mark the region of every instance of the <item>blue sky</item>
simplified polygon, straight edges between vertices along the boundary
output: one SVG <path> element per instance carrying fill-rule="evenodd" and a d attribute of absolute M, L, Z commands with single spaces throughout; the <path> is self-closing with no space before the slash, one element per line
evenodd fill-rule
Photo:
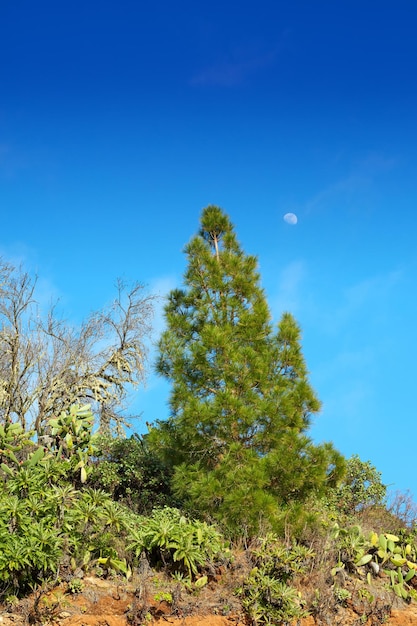
<path fill-rule="evenodd" d="M 160 295 L 180 284 L 185 265 L 183 246 L 196 231 L 202 207 L 218 203 L 231 217 L 245 252 L 258 255 L 263 282 L 275 321 L 285 309 L 292 311 L 303 328 L 303 346 L 312 382 L 324 405 L 311 431 L 315 441 L 331 440 L 346 456 L 356 453 L 375 464 L 390 488 L 417 491 L 415 464 L 416 412 L 415 393 L 417 230 L 417 41 L 415 34 L 417 7 L 414 1 L 308 1 L 175 2 L 102 1 L 3 0 L 0 9 L 0 252 L 7 260 L 20 261 L 38 275 L 41 298 L 59 298 L 66 316 L 76 322 L 112 299 L 116 277 L 140 281 Z M 150 373 L 147 389 L 136 393 L 132 406 L 143 414 L 134 427 L 167 416 L 168 386 Z M 282 218 L 287 211 L 297 213 L 298 225 L 290 226 Z M 163 323 L 157 310 L 155 339 Z"/>

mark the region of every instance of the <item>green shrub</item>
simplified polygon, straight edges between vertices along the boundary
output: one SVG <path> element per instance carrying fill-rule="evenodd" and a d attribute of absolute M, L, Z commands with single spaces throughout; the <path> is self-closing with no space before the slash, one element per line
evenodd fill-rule
<path fill-rule="evenodd" d="M 125 504 L 137 513 L 145 515 L 150 513 L 155 507 L 175 504 L 170 487 L 172 471 L 153 453 L 148 448 L 145 438 L 134 435 L 128 439 L 107 437 L 100 437 L 97 442 L 97 448 L 94 465 L 91 476 L 89 480 L 90 484 L 109 493 L 116 500 Z"/>
<path fill-rule="evenodd" d="M 275 535 L 271 533 L 264 538 L 252 550 L 252 559 L 254 566 L 238 592 L 241 597 L 243 606 L 254 624 L 273 624 L 288 623 L 306 616 L 307 612 L 303 607 L 300 593 L 290 584 L 296 576 L 304 573 L 309 562 L 315 556 L 311 550 L 303 546 L 296 544 L 289 548 Z"/>
<path fill-rule="evenodd" d="M 368 507 L 385 505 L 387 487 L 382 483 L 381 474 L 369 461 L 362 461 L 358 455 L 353 455 L 351 458 L 347 459 L 346 464 L 345 476 L 341 484 L 332 492 L 330 498 L 334 497 L 334 502 L 339 512 L 348 515 L 354 515 L 362 511 Z"/>
<path fill-rule="evenodd" d="M 112 569 L 128 574 L 129 568 L 120 552 L 124 552 L 124 537 L 134 514 L 112 501 L 110 495 L 101 490 L 85 487 L 83 483 L 89 473 L 88 456 L 92 449 L 91 431 L 92 427 L 91 415 L 87 408 L 72 407 L 70 411 L 51 421 L 54 438 L 45 449 L 27 438 L 32 434 L 23 432 L 20 426 L 8 424 L 0 428 L 1 451 L 0 490 L 0 593 L 20 595 L 46 581 L 56 578 L 62 568 L 70 563 L 73 570 L 79 567 L 87 568 L 96 563 L 103 564 L 107 570 Z M 75 488 L 74 483 L 79 485 L 80 489 Z"/>
<path fill-rule="evenodd" d="M 138 527 L 131 528 L 129 537 L 130 541 L 129 549 L 133 550 L 138 558 L 144 551 L 154 565 L 160 563 L 173 571 L 181 570 L 186 573 L 189 580 L 202 568 L 210 562 L 230 554 L 220 533 L 212 526 L 197 520 L 191 520 L 186 517 L 177 509 L 165 507 L 161 509 L 155 509 L 149 518 L 142 518 Z"/>

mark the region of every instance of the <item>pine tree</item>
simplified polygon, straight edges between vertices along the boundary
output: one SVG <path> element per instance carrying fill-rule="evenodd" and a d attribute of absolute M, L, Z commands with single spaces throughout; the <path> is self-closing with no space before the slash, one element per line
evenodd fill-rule
<path fill-rule="evenodd" d="M 188 261 L 183 288 L 172 291 L 165 311 L 167 327 L 160 340 L 157 371 L 173 383 L 170 401 L 171 416 L 168 421 L 159 423 L 150 435 L 175 467 L 174 488 L 179 496 L 188 498 L 194 508 L 206 511 L 228 524 L 237 516 L 237 526 L 244 509 L 254 508 L 256 516 L 246 521 L 249 533 L 259 524 L 259 506 L 268 518 L 279 502 L 303 497 L 328 482 L 338 463 L 337 455 L 331 447 L 318 449 L 305 434 L 312 414 L 319 410 L 320 404 L 309 382 L 300 344 L 300 330 L 290 313 L 283 314 L 276 333 L 273 328 L 269 309 L 257 269 L 257 258 L 243 253 L 228 216 L 217 206 L 208 206 L 202 213 L 200 231 L 185 248 Z M 312 452 L 316 462 L 305 475 L 291 475 L 311 462 Z"/>

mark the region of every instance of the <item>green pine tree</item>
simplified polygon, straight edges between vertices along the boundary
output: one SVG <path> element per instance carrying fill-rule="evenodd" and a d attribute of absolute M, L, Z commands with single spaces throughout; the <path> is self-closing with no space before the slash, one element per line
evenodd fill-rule
<path fill-rule="evenodd" d="M 159 422 L 149 436 L 175 467 L 174 486 L 177 495 L 188 500 L 193 508 L 210 514 L 230 526 L 237 528 L 244 523 L 248 533 L 256 531 L 263 518 L 271 520 L 279 505 L 291 500 L 301 500 L 313 491 L 322 489 L 336 479 L 341 459 L 331 446 L 314 447 L 306 434 L 312 414 L 319 410 L 320 404 L 309 382 L 300 344 L 300 330 L 290 313 L 284 314 L 275 333 L 266 297 L 260 285 L 256 257 L 244 254 L 237 240 L 230 220 L 220 208 L 209 205 L 202 213 L 200 231 L 185 248 L 188 262 L 183 289 L 171 291 L 166 309 L 167 329 L 160 339 L 157 371 L 173 383 L 170 401 L 171 417 L 165 422 Z"/>

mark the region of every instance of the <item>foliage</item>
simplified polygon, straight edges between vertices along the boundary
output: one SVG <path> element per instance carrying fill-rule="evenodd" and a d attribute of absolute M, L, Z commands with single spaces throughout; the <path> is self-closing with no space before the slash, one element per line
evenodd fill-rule
<path fill-rule="evenodd" d="M 284 313 L 275 333 L 264 293 L 260 286 L 256 257 L 243 254 L 228 217 L 218 207 L 210 206 L 202 212 L 200 233 L 185 247 L 188 260 L 183 289 L 172 290 L 165 311 L 167 327 L 160 340 L 157 371 L 173 383 L 170 400 L 171 416 L 167 422 L 160 422 L 149 433 L 149 444 L 175 467 L 174 486 L 176 495 L 184 499 L 190 508 L 205 513 L 235 529 L 243 526 L 250 535 L 256 534 L 261 520 L 255 519 L 254 512 L 262 510 L 263 516 L 273 523 L 277 505 L 296 500 L 302 501 L 313 491 L 321 491 L 337 484 L 343 469 L 343 459 L 330 444 L 315 446 L 306 434 L 312 414 L 318 411 L 320 404 L 310 384 L 300 345 L 300 329 L 290 313 Z"/>
<path fill-rule="evenodd" d="M 117 549 L 129 519 L 128 515 L 112 501 L 107 494 L 89 489 L 77 490 L 61 479 L 49 485 L 44 467 L 41 463 L 28 473 L 23 468 L 4 483 L 0 493 L 0 542 L 2 546 L 0 557 L 0 584 L 17 594 L 23 593 L 33 585 L 56 576 L 65 562 L 71 561 L 73 570 L 79 567 L 87 568 L 105 561 L 107 567 L 127 573 L 128 569 L 117 556 Z M 23 481 L 25 485 L 25 494 L 19 498 L 15 493 Z"/>
<path fill-rule="evenodd" d="M 103 428 L 108 429 L 112 421 L 119 430 L 124 424 L 120 414 L 129 386 L 143 382 L 146 353 L 145 340 L 149 334 L 152 309 L 152 297 L 144 295 L 140 284 L 128 288 L 119 280 L 115 300 L 110 306 L 93 314 L 76 329 L 58 317 L 55 306 L 43 315 L 36 301 L 36 282 L 24 270 L 0 260 L 0 421 L 3 425 L 17 421 L 25 431 L 33 427 L 38 436 L 49 435 L 48 420 L 58 415 L 74 403 L 90 403 Z"/>
<path fill-rule="evenodd" d="M 215 527 L 201 521 L 187 519 L 178 509 L 167 507 L 155 509 L 150 517 L 141 519 L 139 526 L 131 528 L 129 537 L 130 541 L 129 549 L 134 551 L 137 558 L 145 551 L 152 563 L 156 564 L 159 562 L 173 571 L 179 570 L 186 573 L 190 581 L 196 575 L 201 567 L 229 553 L 222 537 Z"/>
<path fill-rule="evenodd" d="M 57 471 L 61 476 L 67 473 L 73 473 L 80 470 L 80 482 L 84 484 L 90 471 L 89 462 L 89 456 L 94 453 L 96 435 L 93 435 L 94 417 L 89 405 L 80 406 L 74 403 L 68 411 L 62 411 L 58 417 L 49 419 L 50 436 L 42 437 L 40 442 L 33 442 L 34 431 L 25 432 L 19 423 L 6 422 L 4 426 L 0 425 L 0 455 L 2 472 L 10 476 L 15 476 L 16 469 L 24 469 L 29 470 L 35 466 L 41 461 L 45 461 L 45 468 L 51 463 L 56 466 Z"/>
<path fill-rule="evenodd" d="M 69 411 L 62 411 L 58 418 L 50 418 L 49 425 L 51 435 L 50 440 L 51 446 L 58 458 L 69 459 L 72 461 L 73 471 L 80 470 L 80 479 L 81 483 L 86 483 L 87 476 L 91 469 L 88 464 L 89 456 L 95 452 L 95 441 L 96 437 L 93 433 L 94 417 L 89 405 L 82 406 L 72 405 Z"/>
<path fill-rule="evenodd" d="M 82 579 L 75 577 L 68 582 L 68 591 L 72 594 L 77 594 L 82 592 L 84 588 L 84 583 Z"/>
<path fill-rule="evenodd" d="M 134 435 L 128 439 L 119 437 L 115 438 L 104 436 L 99 437 L 96 442 L 95 460 L 89 480 L 91 485 L 104 490 L 110 494 L 113 499 L 126 505 L 139 514 L 148 514 L 156 507 L 174 504 L 170 484 L 172 471 L 148 446 L 145 438 Z"/>
<path fill-rule="evenodd" d="M 73 571 L 79 567 L 86 569 L 98 563 L 129 575 L 129 568 L 125 560 L 117 555 L 122 539 L 133 515 L 111 500 L 110 496 L 102 491 L 89 488 L 76 489 L 72 483 L 73 473 L 86 468 L 92 443 L 92 415 L 88 407 L 72 406 L 69 412 L 63 412 L 51 425 L 54 435 L 49 448 L 45 449 L 32 441 L 30 446 L 23 436 L 20 424 L 7 424 L 0 428 L 3 446 L 11 446 L 2 457 L 0 491 L 0 542 L 2 549 L 0 556 L 0 593 L 22 594 L 32 587 L 57 577 L 61 569 L 70 565 Z M 74 481 L 82 486 L 83 482 L 81 474 L 81 481 Z"/>
<path fill-rule="evenodd" d="M 273 624 L 288 623 L 298 620 L 307 615 L 307 611 L 302 608 L 301 594 L 290 584 L 297 575 L 303 574 L 314 555 L 312 551 L 303 546 L 295 544 L 288 548 L 275 534 L 267 534 L 252 551 L 252 557 L 254 566 L 238 592 L 242 599 L 242 604 L 254 624 Z"/>
<path fill-rule="evenodd" d="M 409 600 L 414 593 L 408 583 L 413 579 L 417 572 L 417 545 L 414 538 L 406 535 L 400 537 L 387 532 L 379 534 L 372 532 L 367 538 L 361 531 L 360 527 L 356 525 L 348 528 L 341 528 L 336 524 L 334 528 L 334 534 L 339 550 L 339 563 L 332 570 L 333 576 L 345 568 L 355 572 L 362 568 L 367 567 L 367 581 L 371 582 L 373 576 L 378 575 L 382 569 L 388 578 L 395 594 L 404 600 Z"/>
<path fill-rule="evenodd" d="M 1 470 L 9 475 L 13 476 L 16 469 L 22 466 L 26 468 L 35 465 L 44 455 L 44 450 L 32 442 L 33 431 L 26 432 L 20 424 L 7 422 L 3 425 L 0 424 L 0 452 Z"/>
<path fill-rule="evenodd" d="M 233 444 L 224 455 L 221 462 L 211 472 L 205 472 L 201 464 L 188 465 L 184 463 L 177 467 L 173 481 L 173 491 L 180 498 L 187 498 L 185 504 L 189 509 L 203 515 L 209 513 L 220 525 L 223 532 L 232 538 L 239 537 L 245 541 L 254 535 L 259 528 L 268 528 L 278 513 L 276 498 L 266 490 L 267 478 L 263 463 L 253 451 L 245 448 L 238 444 Z"/>
<path fill-rule="evenodd" d="M 342 513 L 352 515 L 359 512 L 368 507 L 382 505 L 385 503 L 387 486 L 382 483 L 381 474 L 369 461 L 363 462 L 358 455 L 354 455 L 346 461 L 346 471 L 342 482 L 334 492 L 334 496 L 338 510 Z"/>

